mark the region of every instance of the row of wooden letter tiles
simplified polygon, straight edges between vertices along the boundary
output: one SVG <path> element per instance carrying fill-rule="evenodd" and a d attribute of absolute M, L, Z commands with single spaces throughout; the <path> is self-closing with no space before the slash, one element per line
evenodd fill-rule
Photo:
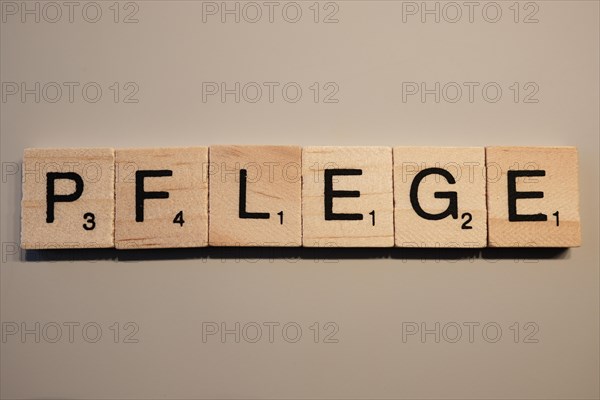
<path fill-rule="evenodd" d="M 578 187 L 578 159 L 576 147 L 321 147 L 219 145 L 207 147 L 128 149 L 97 148 L 26 149 L 24 153 L 21 227 L 21 244 L 24 249 L 73 248 L 105 248 L 130 249 L 220 246 L 391 247 L 575 247 L 581 244 Z"/>

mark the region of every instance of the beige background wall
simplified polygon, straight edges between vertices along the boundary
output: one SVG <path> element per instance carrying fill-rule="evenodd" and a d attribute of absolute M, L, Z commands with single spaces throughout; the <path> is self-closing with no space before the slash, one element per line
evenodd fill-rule
<path fill-rule="evenodd" d="M 1 328 L 0 395 L 4 398 L 599 398 L 599 262 L 598 237 L 599 128 L 599 5 L 597 1 L 474 2 L 472 20 L 464 3 L 426 2 L 427 7 L 440 9 L 440 22 L 409 13 L 424 4 L 398 1 L 339 1 L 320 4 L 317 24 L 312 1 L 274 3 L 272 23 L 264 3 L 239 3 L 240 23 L 207 13 L 224 4 L 197 1 L 77 2 L 70 17 L 66 2 L 2 2 L 0 78 L 2 82 L 1 127 Z M 569 251 L 450 252 L 432 251 L 241 251 L 203 250 L 132 252 L 99 251 L 24 254 L 18 251 L 21 155 L 24 147 L 97 146 L 185 146 L 217 143 L 328 145 L 574 145 L 579 147 L 583 246 Z M 263 97 L 253 104 L 255 85 L 249 85 L 239 101 L 206 94 L 212 83 L 262 85 Z M 407 92 L 424 82 L 430 89 L 440 82 L 440 101 Z M 423 322 L 429 330 L 439 323 L 441 338 L 406 334 Z M 240 338 L 206 334 L 224 322 L 229 330 L 240 324 Z M 11 93 L 23 83 L 33 91 L 39 81 L 38 97 Z M 272 103 L 265 82 L 277 82 Z M 255 4 L 262 7 L 262 20 L 251 24 L 256 12 Z M 22 5 L 41 13 L 21 17 Z M 290 100 L 299 85 L 303 94 L 295 104 Z M 298 7 L 303 12 L 299 22 L 290 23 Z M 462 18 L 454 23 L 456 5 L 461 6 Z M 492 103 L 496 88 L 501 87 L 503 97 Z M 253 344 L 257 326 L 262 328 L 262 337 Z M 287 101 L 280 89 L 290 82 Z M 463 336 L 452 344 L 458 325 Z M 496 326 L 503 335 L 493 344 Z M 464 91 L 455 103 L 457 84 Z M 93 103 L 97 86 L 103 94 Z M 470 101 L 467 83 L 475 88 Z M 315 81 L 320 89 L 315 104 Z M 295 344 L 296 329 L 303 331 Z M 23 328 L 34 331 L 21 337 Z"/>

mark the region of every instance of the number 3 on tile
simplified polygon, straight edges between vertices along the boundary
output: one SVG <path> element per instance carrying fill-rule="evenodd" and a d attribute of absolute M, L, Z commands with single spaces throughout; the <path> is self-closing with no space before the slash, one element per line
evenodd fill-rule
<path fill-rule="evenodd" d="M 94 229 L 96 225 L 95 218 L 95 214 L 91 213 L 92 212 L 88 212 L 83 215 L 83 219 L 84 218 L 86 223 L 82 225 L 84 229 L 89 231 Z"/>

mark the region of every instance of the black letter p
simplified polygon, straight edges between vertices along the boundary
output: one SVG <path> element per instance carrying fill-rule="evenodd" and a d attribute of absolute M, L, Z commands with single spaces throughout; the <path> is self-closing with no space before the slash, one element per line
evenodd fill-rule
<path fill-rule="evenodd" d="M 47 212 L 46 223 L 54 223 L 54 206 L 56 202 L 73 202 L 80 198 L 83 192 L 84 184 L 82 178 L 79 174 L 72 172 L 49 172 L 46 174 L 47 178 L 47 190 L 46 194 Z M 75 190 L 72 194 L 60 195 L 55 194 L 55 181 L 59 179 L 69 179 L 75 182 Z"/>

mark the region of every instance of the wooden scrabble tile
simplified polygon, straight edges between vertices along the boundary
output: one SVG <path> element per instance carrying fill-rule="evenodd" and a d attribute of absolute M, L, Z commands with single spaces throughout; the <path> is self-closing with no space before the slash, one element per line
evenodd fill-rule
<path fill-rule="evenodd" d="M 113 246 L 114 208 L 114 150 L 109 148 L 95 149 L 26 149 L 24 153 L 23 166 L 21 247 L 27 249 L 80 248 L 104 248 Z"/>
<path fill-rule="evenodd" d="M 581 245 L 578 181 L 578 158 L 577 149 L 573 147 L 487 147 L 486 152 L 486 162 L 488 181 L 488 246 L 493 247 L 576 247 Z"/>
<path fill-rule="evenodd" d="M 198 247 L 208 246 L 208 147 L 191 147 L 186 148 L 124 149 L 116 149 L 117 180 L 115 185 L 116 197 L 115 244 L 118 249 Z"/>
<path fill-rule="evenodd" d="M 307 247 L 391 247 L 394 243 L 393 210 L 392 149 L 388 147 L 305 147 L 303 151 L 302 161 L 303 179 L 302 201 L 303 223 L 303 245 Z"/>
<path fill-rule="evenodd" d="M 487 243 L 487 231 L 485 161 L 485 149 L 473 147 L 458 148 L 454 147 L 395 147 L 393 151 L 394 165 L 395 242 L 397 247 L 485 247 Z"/>
<path fill-rule="evenodd" d="M 209 242 L 211 246 L 301 246 L 301 148 L 296 146 L 210 146 L 210 209 Z"/>

